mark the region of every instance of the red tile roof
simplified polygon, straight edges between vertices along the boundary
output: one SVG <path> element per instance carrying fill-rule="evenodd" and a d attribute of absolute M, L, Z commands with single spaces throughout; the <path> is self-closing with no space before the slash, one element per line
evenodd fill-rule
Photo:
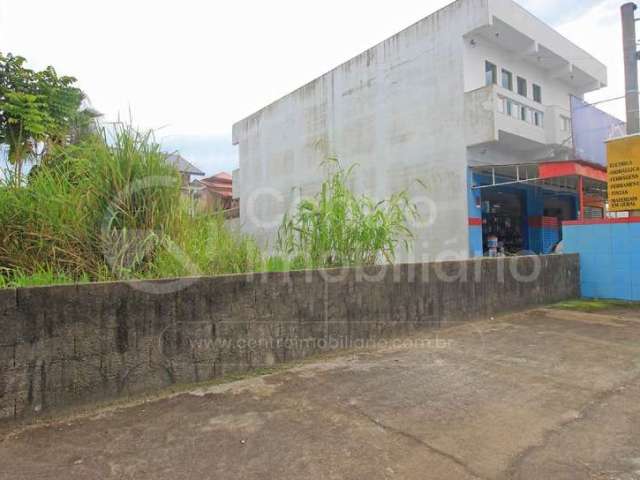
<path fill-rule="evenodd" d="M 203 184 L 207 189 L 214 192 L 223 197 L 232 197 L 232 177 L 229 173 L 225 172 L 221 172 L 213 176 L 199 180 L 199 183 Z"/>

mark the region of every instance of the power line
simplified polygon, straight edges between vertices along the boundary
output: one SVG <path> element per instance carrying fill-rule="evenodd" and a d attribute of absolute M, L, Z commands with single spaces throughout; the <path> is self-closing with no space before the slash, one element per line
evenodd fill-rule
<path fill-rule="evenodd" d="M 624 99 L 627 97 L 624 95 L 622 96 L 616 97 L 608 99 L 602 100 L 595 102 L 587 104 L 586 106 L 593 106 L 618 100 Z M 640 94 L 640 92 L 635 92 L 636 94 Z"/>
<path fill-rule="evenodd" d="M 614 97 L 590 103 L 586 102 L 583 99 L 583 103 L 584 104 L 577 108 L 585 108 L 591 106 L 595 106 L 604 103 L 625 99 L 627 95 L 621 95 L 623 96 Z M 640 92 L 636 91 L 635 93 L 639 95 L 640 95 Z M 634 92 L 629 92 L 632 93 Z"/>

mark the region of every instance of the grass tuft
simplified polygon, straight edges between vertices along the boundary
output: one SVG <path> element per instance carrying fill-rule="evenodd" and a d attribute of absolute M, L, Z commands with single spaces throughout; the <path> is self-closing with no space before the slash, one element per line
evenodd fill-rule
<path fill-rule="evenodd" d="M 349 186 L 356 164 L 345 170 L 335 158 L 325 162 L 329 177 L 321 186 L 320 192 L 311 198 L 303 199 L 292 213 L 285 216 L 278 233 L 277 245 L 280 257 L 275 266 L 281 267 L 288 265 L 294 268 L 323 268 L 370 265 L 382 262 L 393 263 L 398 248 L 409 250 L 413 235 L 407 224 L 418 217 L 416 206 L 410 202 L 407 192 L 399 192 L 382 201 L 375 201 L 366 195 L 356 195 Z"/>
<path fill-rule="evenodd" d="M 640 309 L 640 302 L 632 302 L 616 300 L 590 299 L 579 299 L 559 303 L 553 306 L 553 308 L 579 311 L 587 313 L 595 313 L 608 310 L 617 309 Z"/>

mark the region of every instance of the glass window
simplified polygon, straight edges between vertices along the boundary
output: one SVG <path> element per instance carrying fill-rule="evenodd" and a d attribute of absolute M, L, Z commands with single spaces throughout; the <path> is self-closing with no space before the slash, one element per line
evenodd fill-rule
<path fill-rule="evenodd" d="M 525 122 L 528 121 L 528 108 L 523 106 L 520 110 L 520 119 Z"/>
<path fill-rule="evenodd" d="M 527 97 L 528 93 L 527 83 L 526 79 L 522 78 L 523 77 L 518 77 L 517 80 L 518 94 L 522 96 Z"/>
<path fill-rule="evenodd" d="M 520 104 L 514 103 L 513 113 L 513 117 L 517 119 L 519 119 L 521 116 L 521 112 L 522 108 Z"/>
<path fill-rule="evenodd" d="M 506 99 L 503 97 L 499 97 L 498 100 L 498 106 L 497 108 L 499 113 L 505 113 L 505 109 Z"/>
<path fill-rule="evenodd" d="M 497 69 L 496 65 L 490 62 L 486 61 L 485 64 L 485 73 L 486 85 L 490 85 L 497 84 Z"/>
<path fill-rule="evenodd" d="M 533 116 L 534 124 L 539 127 L 543 127 L 544 121 L 544 116 L 542 112 L 535 111 Z"/>
<path fill-rule="evenodd" d="M 514 105 L 512 101 L 507 99 L 506 102 L 506 113 L 508 116 L 512 116 L 513 115 Z"/>
<path fill-rule="evenodd" d="M 542 90 L 540 86 L 535 84 L 533 84 L 533 100 L 538 103 L 542 103 Z"/>
<path fill-rule="evenodd" d="M 513 91 L 513 75 L 510 71 L 503 69 L 502 70 L 502 87 L 511 91 Z"/>
<path fill-rule="evenodd" d="M 561 130 L 565 132 L 567 132 L 571 130 L 571 120 L 570 118 L 565 116 L 561 116 Z"/>

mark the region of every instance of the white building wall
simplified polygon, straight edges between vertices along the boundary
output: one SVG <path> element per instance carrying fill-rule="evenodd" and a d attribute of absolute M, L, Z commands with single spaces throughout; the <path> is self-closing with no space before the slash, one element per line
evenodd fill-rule
<path fill-rule="evenodd" d="M 321 162 L 334 155 L 345 165 L 358 164 L 354 188 L 379 200 L 401 190 L 409 190 L 420 208 L 424 225 L 415 225 L 416 247 L 409 260 L 429 260 L 445 253 L 468 256 L 466 149 L 463 132 L 464 90 L 463 57 L 463 33 L 487 21 L 487 0 L 464 0 L 450 5 L 234 126 L 234 143 L 239 144 L 241 179 L 241 221 L 245 231 L 272 245 L 279 222 L 295 197 L 291 189 L 298 186 L 305 196 L 317 191 L 323 177 Z"/>
<path fill-rule="evenodd" d="M 464 66 L 466 109 L 467 120 L 465 130 L 469 149 L 468 154 L 469 164 L 510 164 L 569 159 L 573 156 L 571 129 L 567 120 L 570 116 L 570 96 L 583 97 L 585 93 L 601 88 L 607 81 L 606 66 L 511 0 L 488 0 L 488 23 L 464 36 Z M 497 86 L 486 87 L 485 66 L 486 60 L 497 66 Z M 512 75 L 512 91 L 502 88 L 502 69 L 508 70 Z M 527 94 L 525 98 L 518 94 L 518 76 L 527 81 Z M 533 101 L 533 84 L 542 88 L 542 103 Z M 505 111 L 507 98 L 514 106 L 512 116 Z M 525 120 L 519 118 L 519 107 L 526 107 Z M 533 117 L 534 112 L 544 115 L 544 119 Z"/>
<path fill-rule="evenodd" d="M 412 227 L 417 241 L 411 257 L 400 256 L 399 260 L 425 261 L 469 254 L 467 166 L 472 163 L 519 163 L 546 155 L 546 143 L 553 144 L 558 132 L 522 124 L 496 115 L 495 94 L 475 90 L 485 87 L 485 60 L 512 71 L 515 91 L 518 75 L 527 79 L 530 99 L 534 82 L 543 88 L 543 103 L 556 116 L 569 106 L 569 94 L 581 95 L 606 83 L 606 67 L 510 0 L 459 0 L 233 126 L 233 142 L 239 146 L 240 175 L 234 175 L 234 195 L 240 194 L 242 230 L 255 236 L 262 244 L 272 248 L 283 214 L 290 209 L 298 196 L 316 194 L 324 176 L 321 162 L 336 156 L 345 166 L 358 163 L 353 188 L 378 200 L 405 189 L 419 205 L 423 222 Z M 546 61 L 556 62 L 560 69 L 538 68 L 530 55 L 539 49 Z M 515 41 L 502 37 L 504 49 L 494 44 L 494 28 L 500 28 Z M 531 145 L 544 147 L 542 153 L 531 151 Z"/>
<path fill-rule="evenodd" d="M 500 84 L 502 68 L 510 71 L 513 75 L 513 90 L 517 93 L 517 77 L 519 76 L 527 80 L 528 90 L 528 98 L 533 100 L 533 84 L 541 85 L 543 96 L 543 105 L 548 106 L 559 106 L 569 111 L 570 106 L 570 94 L 582 98 L 583 93 L 560 80 L 552 78 L 549 72 L 537 67 L 529 62 L 522 60 L 517 53 L 505 51 L 483 39 L 478 39 L 473 47 L 469 41 L 464 42 L 465 61 L 464 63 L 465 93 L 485 86 L 485 60 L 497 65 L 498 71 L 498 83 Z"/>
<path fill-rule="evenodd" d="M 511 26 L 523 35 L 538 42 L 560 57 L 564 59 L 591 76 L 593 81 L 591 86 L 585 89 L 585 92 L 601 88 L 607 84 L 607 71 L 606 66 L 581 48 L 568 40 L 560 33 L 536 17 L 516 2 L 512 0 L 488 0 L 490 19 L 492 23 L 496 19 Z"/>

